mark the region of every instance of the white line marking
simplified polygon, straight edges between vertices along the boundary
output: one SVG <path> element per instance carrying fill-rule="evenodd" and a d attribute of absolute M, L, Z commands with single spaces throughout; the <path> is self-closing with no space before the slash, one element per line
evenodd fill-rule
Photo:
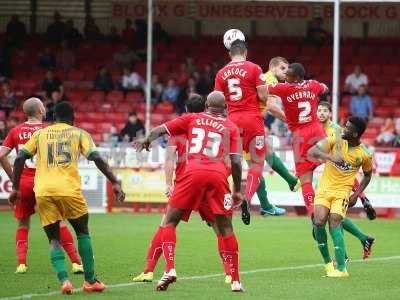
<path fill-rule="evenodd" d="M 299 270 L 319 267 L 323 267 L 323 264 L 310 264 L 306 265 L 285 267 L 267 268 L 244 271 L 240 272 L 241 275 L 272 272 L 286 271 Z M 12 300 L 29 299 L 37 297 L 46 297 L 60 294 L 60 291 L 51 291 L 53 292 L 38 294 L 26 294 L 19 296 L 0 298 L 0 300 Z M 178 277 L 178 281 L 187 280 L 200 280 L 218 277 L 224 276 L 226 274 L 220 273 L 216 274 L 212 274 L 186 277 Z M 357 260 L 351 260 L 350 263 L 359 263 L 373 261 L 382 261 L 399 260 L 400 256 L 389 256 L 391 257 L 386 257 L 370 258 L 366 261 L 361 259 Z M 120 288 L 139 285 L 147 284 L 149 283 L 137 282 L 126 282 L 128 283 L 123 283 L 107 285 L 107 289 Z M 79 293 L 82 291 L 79 289 L 74 289 L 74 293 Z"/>

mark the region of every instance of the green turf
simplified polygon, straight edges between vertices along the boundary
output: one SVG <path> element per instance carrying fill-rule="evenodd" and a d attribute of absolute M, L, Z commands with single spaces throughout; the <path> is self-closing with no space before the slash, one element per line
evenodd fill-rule
<path fill-rule="evenodd" d="M 350 277 L 345 279 L 334 279 L 322 278 L 323 270 L 319 265 L 291 270 L 284 268 L 291 267 L 319 264 L 321 259 L 310 233 L 309 219 L 304 218 L 284 217 L 253 218 L 251 226 L 243 226 L 237 217 L 235 223 L 240 245 L 241 271 L 260 270 L 256 273 L 242 274 L 242 281 L 246 288 L 246 294 L 232 294 L 228 285 L 223 284 L 223 275 L 210 278 L 179 280 L 179 278 L 222 273 L 222 269 L 216 250 L 216 242 L 211 230 L 196 215 L 189 224 L 183 224 L 179 227 L 176 264 L 178 275 L 178 282 L 170 287 L 167 292 L 160 293 L 154 292 L 154 284 L 135 284 L 130 286 L 110 288 L 105 293 L 93 295 L 74 294 L 70 299 L 87 299 L 96 297 L 107 299 L 229 299 L 233 298 L 254 299 L 400 299 L 400 257 L 389 260 L 372 260 L 363 263 L 353 262 L 349 266 Z M 160 215 L 114 214 L 110 215 L 92 215 L 90 223 L 95 256 L 97 276 L 109 285 L 129 282 L 131 274 L 142 272 L 148 242 L 160 221 Z M 0 298 L 57 291 L 59 286 L 49 262 L 46 239 L 39 225 L 37 216 L 33 217 L 28 261 L 29 267 L 28 273 L 23 275 L 14 275 L 15 265 L 14 240 L 15 222 L 10 213 L 0 213 Z M 378 239 L 372 258 L 400 256 L 400 221 L 377 220 L 372 222 L 365 220 L 355 220 L 365 231 L 373 234 Z M 346 234 L 346 243 L 349 255 L 354 260 L 361 259 L 361 245 L 352 237 Z M 71 275 L 74 285 L 77 289 L 82 281 L 82 275 Z M 165 262 L 161 261 L 155 275 L 158 280 Z M 39 296 L 33 299 L 58 299 L 63 296 Z"/>

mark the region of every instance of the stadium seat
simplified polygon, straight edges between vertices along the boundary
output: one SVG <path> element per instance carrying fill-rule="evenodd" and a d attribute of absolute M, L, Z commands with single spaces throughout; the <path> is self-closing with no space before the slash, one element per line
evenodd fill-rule
<path fill-rule="evenodd" d="M 97 127 L 99 131 L 104 133 L 105 132 L 110 132 L 110 128 L 113 126 L 113 123 L 109 122 L 103 122 L 98 124 L 97 123 Z"/>
<path fill-rule="evenodd" d="M 72 81 L 79 81 L 83 80 L 85 76 L 84 72 L 78 69 L 74 69 L 76 70 L 71 70 L 68 74 L 68 79 Z"/>
<path fill-rule="evenodd" d="M 126 122 L 128 114 L 127 113 L 119 112 L 115 112 L 107 114 L 108 121 L 109 120 L 116 123 L 122 123 Z"/>
<path fill-rule="evenodd" d="M 155 112 L 162 114 L 169 114 L 173 112 L 174 111 L 174 107 L 173 104 L 166 102 L 158 104 L 155 108 Z"/>
<path fill-rule="evenodd" d="M 101 91 L 93 91 L 89 94 L 88 99 L 88 101 L 94 103 L 100 103 L 104 102 L 105 98 L 105 93 Z"/>
<path fill-rule="evenodd" d="M 134 104 L 126 102 L 119 102 L 115 107 L 115 112 L 124 113 L 135 111 L 136 106 Z"/>
<path fill-rule="evenodd" d="M 125 100 L 128 102 L 135 102 L 135 103 L 143 101 L 144 99 L 143 93 L 139 92 L 128 92 L 126 95 Z"/>
<path fill-rule="evenodd" d="M 112 91 L 106 96 L 106 100 L 111 103 L 120 102 L 124 100 L 124 97 L 123 92 L 119 91 Z"/>
<path fill-rule="evenodd" d="M 376 114 L 376 116 L 383 117 L 383 118 L 390 117 L 393 115 L 394 111 L 392 107 L 390 106 L 381 106 L 374 109 L 374 114 Z"/>
<path fill-rule="evenodd" d="M 86 100 L 88 96 L 88 92 L 86 91 L 78 90 L 74 90 L 67 93 L 67 95 L 68 99 L 72 102 L 82 102 Z"/>
<path fill-rule="evenodd" d="M 87 120 L 88 122 L 97 123 L 103 122 L 105 119 L 105 114 L 101 112 L 89 112 L 85 115 L 87 115 Z"/>
<path fill-rule="evenodd" d="M 79 127 L 80 127 L 85 130 L 89 132 L 95 132 L 97 127 L 97 125 L 93 123 L 89 122 L 81 122 L 83 123 L 79 123 Z"/>
<path fill-rule="evenodd" d="M 394 87 L 390 92 L 389 95 L 395 97 L 400 98 L 400 86 L 398 86 Z"/>

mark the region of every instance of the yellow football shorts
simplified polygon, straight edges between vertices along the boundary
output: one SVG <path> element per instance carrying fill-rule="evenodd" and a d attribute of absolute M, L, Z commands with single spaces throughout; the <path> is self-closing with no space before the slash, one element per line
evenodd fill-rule
<path fill-rule="evenodd" d="M 321 205 L 327 207 L 330 211 L 331 214 L 336 214 L 340 215 L 345 218 L 347 212 L 349 201 L 349 192 L 329 191 L 325 190 L 323 191 L 317 191 L 314 201 L 314 205 Z"/>
<path fill-rule="evenodd" d="M 66 219 L 75 219 L 80 217 L 88 213 L 88 209 L 86 200 L 82 197 L 76 197 L 54 196 L 42 196 L 36 198 L 37 209 L 39 214 L 40 220 L 43 227 Z"/>

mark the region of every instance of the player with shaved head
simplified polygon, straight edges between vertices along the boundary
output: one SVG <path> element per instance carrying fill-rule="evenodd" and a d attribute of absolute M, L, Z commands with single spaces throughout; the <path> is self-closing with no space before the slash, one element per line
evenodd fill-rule
<path fill-rule="evenodd" d="M 14 210 L 15 217 L 18 223 L 16 233 L 16 250 L 18 265 L 15 273 L 22 274 L 27 272 L 27 265 L 28 237 L 30 222 L 30 217 L 35 211 L 35 195 L 33 190 L 35 173 L 35 164 L 32 158 L 26 161 L 24 169 L 22 173 L 20 186 L 21 196 L 16 203 Z M 31 137 L 34 132 L 44 127 L 42 121 L 46 113 L 46 110 L 41 100 L 33 97 L 26 100 L 23 104 L 23 110 L 27 118 L 27 121 L 15 127 L 9 132 L 0 149 L 0 163 L 11 180 L 13 175 L 13 170 L 7 157 L 14 148 L 18 154 L 20 149 Z M 63 223 L 60 229 L 60 236 L 62 245 L 69 257 L 72 263 L 72 273 L 83 273 L 83 268 L 75 246 L 73 238 L 68 228 Z"/>
<path fill-rule="evenodd" d="M 157 284 L 157 290 L 166 290 L 170 284 L 176 281 L 175 260 L 176 228 L 178 224 L 188 210 L 198 210 L 203 203 L 207 204 L 215 218 L 215 222 L 221 235 L 223 254 L 224 259 L 229 265 L 230 274 L 232 278 L 231 289 L 235 292 L 243 291 L 239 276 L 238 263 L 239 265 L 238 243 L 233 230 L 231 219 L 233 208 L 241 204 L 243 200 L 243 196 L 241 192 L 241 175 L 242 171 L 241 162 L 241 152 L 238 146 L 239 138 L 238 128 L 229 120 L 225 116 L 226 107 L 224 94 L 215 90 L 207 96 L 206 111 L 201 113 L 189 113 L 168 122 L 152 130 L 146 138 L 137 141 L 138 152 L 144 149 L 148 150 L 152 141 L 165 134 L 172 136 L 183 135 L 187 136 L 189 147 L 186 167 L 184 173 L 176 184 L 169 203 L 161 229 L 162 250 L 166 263 L 165 273 Z M 227 178 L 229 174 L 226 161 L 229 156 L 235 190 L 231 195 Z"/>

